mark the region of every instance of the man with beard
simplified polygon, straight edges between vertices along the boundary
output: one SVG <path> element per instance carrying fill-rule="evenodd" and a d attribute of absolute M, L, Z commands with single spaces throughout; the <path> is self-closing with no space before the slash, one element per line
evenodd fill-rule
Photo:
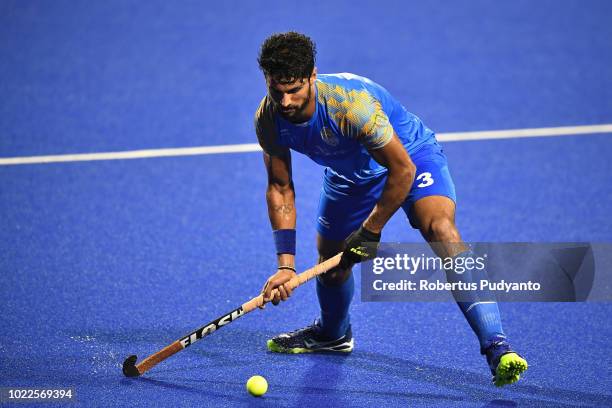
<path fill-rule="evenodd" d="M 271 35 L 263 42 L 258 59 L 268 90 L 255 115 L 256 134 L 264 153 L 264 160 L 268 175 L 267 202 L 278 258 L 278 270 L 266 281 L 262 293 L 275 305 L 291 296 L 291 289 L 286 284 L 295 274 L 295 241 L 296 215 L 290 149 L 303 153 L 325 168 L 317 221 L 319 262 L 343 252 L 340 265 L 317 279 L 316 288 L 322 314 L 310 326 L 271 338 L 267 344 L 270 351 L 292 353 L 324 351 L 349 353 L 355 346 L 348 313 L 355 286 L 351 269 L 354 264 L 375 256 L 375 249 L 363 243 L 380 241 L 381 231 L 393 214 L 401 207 L 413 227 L 417 229 L 441 258 L 473 257 L 473 253 L 462 240 L 454 222 L 456 195 L 446 158 L 432 131 L 416 116 L 409 112 L 383 87 L 366 78 L 351 74 L 318 74 L 315 65 L 316 46 L 308 36 L 294 32 Z M 486 357 L 497 386 L 517 382 L 528 363 L 511 349 L 502 327 L 497 302 L 465 298 L 460 299 L 456 296 L 457 303 L 479 340 L 481 351 Z M 448 281 L 456 280 L 459 275 L 447 270 Z M 273 299 L 271 292 L 278 289 Z"/>

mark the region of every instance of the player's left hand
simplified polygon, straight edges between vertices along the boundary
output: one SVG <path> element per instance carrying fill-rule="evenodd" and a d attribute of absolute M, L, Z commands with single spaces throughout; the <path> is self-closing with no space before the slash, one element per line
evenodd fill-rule
<path fill-rule="evenodd" d="M 381 234 L 372 232 L 361 226 L 358 230 L 354 231 L 345 241 L 346 246 L 340 261 L 340 267 L 343 269 L 348 269 L 354 264 L 376 257 L 376 253 L 378 248 L 378 243 L 380 242 Z M 371 244 L 366 246 L 365 243 L 374 243 L 374 245 Z"/>

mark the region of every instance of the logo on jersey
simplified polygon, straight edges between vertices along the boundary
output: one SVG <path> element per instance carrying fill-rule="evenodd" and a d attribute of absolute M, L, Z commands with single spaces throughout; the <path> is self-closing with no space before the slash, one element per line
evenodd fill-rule
<path fill-rule="evenodd" d="M 337 136 L 335 135 L 331 129 L 327 127 L 323 127 L 320 133 L 322 140 L 327 144 L 334 147 L 338 145 L 339 144 L 339 140 Z"/>

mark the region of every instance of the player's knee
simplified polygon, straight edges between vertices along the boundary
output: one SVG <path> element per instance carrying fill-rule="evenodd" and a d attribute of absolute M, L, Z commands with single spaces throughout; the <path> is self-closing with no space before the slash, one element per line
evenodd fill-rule
<path fill-rule="evenodd" d="M 454 223 L 450 218 L 446 217 L 434 217 L 431 221 L 428 226 L 426 233 L 430 241 L 439 242 L 457 242 L 460 240 L 460 236 Z"/>
<path fill-rule="evenodd" d="M 326 239 L 319 235 L 317 241 L 317 247 L 319 254 L 319 263 L 333 257 L 344 249 L 344 241 L 335 241 Z M 343 284 L 349 277 L 352 269 L 345 270 L 337 267 L 320 276 L 322 283 L 327 286 L 337 286 Z"/>
<path fill-rule="evenodd" d="M 340 252 L 344 249 L 344 241 L 334 241 L 328 240 L 319 236 L 317 240 L 317 249 L 319 257 L 319 261 L 321 262 L 334 256 Z"/>
<path fill-rule="evenodd" d="M 319 278 L 325 286 L 338 286 L 344 283 L 349 277 L 352 269 L 342 269 L 339 267 L 335 267 L 324 274 L 319 276 Z M 320 263 L 334 256 L 327 256 L 319 255 L 319 263 Z"/>
<path fill-rule="evenodd" d="M 336 267 L 324 274 L 319 276 L 319 278 L 325 286 L 337 286 L 341 285 L 349 278 L 351 273 L 352 273 L 351 269 L 346 270 Z"/>

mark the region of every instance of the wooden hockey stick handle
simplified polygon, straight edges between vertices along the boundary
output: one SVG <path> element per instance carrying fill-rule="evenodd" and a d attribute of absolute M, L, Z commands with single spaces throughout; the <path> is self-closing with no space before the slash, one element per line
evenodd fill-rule
<path fill-rule="evenodd" d="M 317 276 L 325 273 L 339 264 L 342 254 L 340 253 L 333 257 L 297 275 L 288 282 L 291 289 L 294 289 Z M 265 304 L 263 294 L 258 295 L 242 305 L 243 313 L 247 313 Z M 278 291 L 278 289 L 274 289 L 271 294 L 272 299 Z"/>

